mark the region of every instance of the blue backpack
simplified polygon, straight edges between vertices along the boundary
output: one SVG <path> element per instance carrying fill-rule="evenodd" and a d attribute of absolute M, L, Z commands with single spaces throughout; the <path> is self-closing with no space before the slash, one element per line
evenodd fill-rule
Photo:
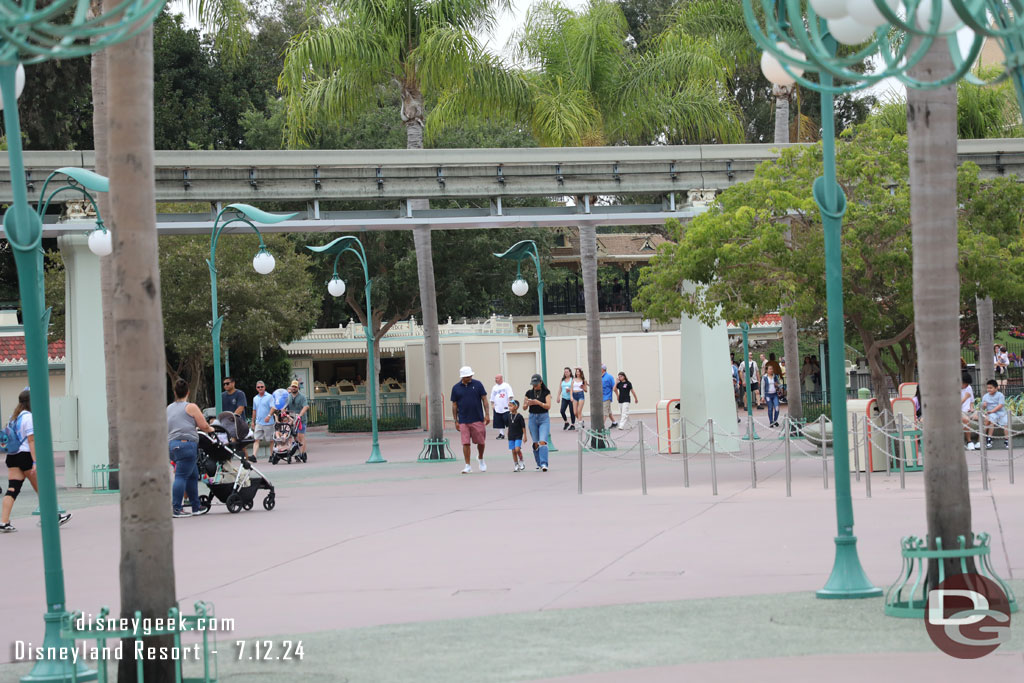
<path fill-rule="evenodd" d="M 22 444 L 25 440 L 25 437 L 19 434 L 19 429 L 22 416 L 20 414 L 16 420 L 11 420 L 5 428 L 0 433 L 0 450 L 5 453 L 10 454 L 14 454 L 18 452 Z"/>

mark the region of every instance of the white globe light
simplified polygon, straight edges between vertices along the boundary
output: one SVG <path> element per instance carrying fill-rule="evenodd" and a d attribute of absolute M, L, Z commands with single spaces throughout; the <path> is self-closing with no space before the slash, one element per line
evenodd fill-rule
<path fill-rule="evenodd" d="M 345 294 L 346 287 L 345 282 L 341 279 L 336 277 L 328 282 L 328 292 L 334 297 L 339 297 Z"/>
<path fill-rule="evenodd" d="M 888 21 L 875 4 L 875 0 L 848 0 L 848 8 L 849 16 L 861 24 L 878 28 L 888 23 Z M 898 10 L 900 4 L 900 0 L 885 0 L 885 2 L 894 13 Z"/>
<path fill-rule="evenodd" d="M 939 11 L 941 12 L 938 24 L 938 28 L 941 33 L 947 33 L 952 31 L 961 25 L 961 21 L 950 1 L 951 0 L 941 0 Z M 932 0 L 922 0 L 917 9 L 916 14 L 916 23 L 918 28 L 925 31 L 929 29 L 934 9 Z"/>
<path fill-rule="evenodd" d="M 276 262 L 273 256 L 269 253 L 265 251 L 259 251 L 253 260 L 253 268 L 258 274 L 265 275 L 270 273 L 274 270 Z"/>
<path fill-rule="evenodd" d="M 816 13 L 821 17 L 827 19 L 839 19 L 848 15 L 847 4 L 847 0 L 810 0 L 810 4 Z"/>
<path fill-rule="evenodd" d="M 15 79 L 15 98 L 18 99 L 23 91 L 25 83 L 25 71 L 23 65 L 19 64 L 16 70 Z M 3 103 L 1 98 L 0 101 L 0 110 L 3 110 Z"/>
<path fill-rule="evenodd" d="M 835 20 L 829 20 L 828 23 L 829 30 L 833 37 L 840 43 L 846 45 L 858 45 L 868 40 L 874 33 L 876 27 L 865 25 L 848 16 L 844 18 Z"/>
<path fill-rule="evenodd" d="M 515 295 L 520 297 L 526 295 L 529 290 L 528 282 L 524 279 L 520 278 L 513 282 L 512 286 L 512 290 Z"/>
<path fill-rule="evenodd" d="M 795 82 L 794 77 L 787 73 L 778 59 L 769 52 L 764 52 L 761 58 L 761 71 L 771 83 L 781 86 L 790 86 Z M 804 61 L 806 56 L 800 51 L 784 42 L 775 44 L 779 50 L 797 60 Z M 796 76 L 802 76 L 804 69 L 794 66 L 790 66 L 790 71 Z"/>
<path fill-rule="evenodd" d="M 105 231 L 97 228 L 89 233 L 88 238 L 88 246 L 91 252 L 100 257 L 112 254 L 112 237 L 110 231 Z"/>

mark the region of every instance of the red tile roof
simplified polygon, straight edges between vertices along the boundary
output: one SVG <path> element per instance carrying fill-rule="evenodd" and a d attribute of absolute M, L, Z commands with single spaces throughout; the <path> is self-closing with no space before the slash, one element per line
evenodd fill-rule
<path fill-rule="evenodd" d="M 0 363 L 9 363 L 26 362 L 25 347 L 25 341 L 23 336 L 8 336 L 4 337 L 0 337 Z M 56 361 L 63 360 L 66 352 L 64 340 L 60 340 L 50 343 L 48 346 L 49 361 Z"/>
<path fill-rule="evenodd" d="M 782 318 L 781 314 L 775 313 L 771 313 L 762 316 L 754 323 L 750 326 L 753 328 L 769 326 L 767 327 L 776 327 L 781 326 Z M 739 327 L 739 324 L 733 321 L 728 321 L 728 327 Z"/>

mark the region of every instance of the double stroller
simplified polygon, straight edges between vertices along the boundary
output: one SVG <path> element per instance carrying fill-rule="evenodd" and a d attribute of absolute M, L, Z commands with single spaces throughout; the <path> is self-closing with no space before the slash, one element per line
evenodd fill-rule
<path fill-rule="evenodd" d="M 258 490 L 268 491 L 262 502 L 264 508 L 269 511 L 274 509 L 276 502 L 274 485 L 244 455 L 243 449 L 254 442 L 246 421 L 240 416 L 226 411 L 221 413 L 210 423 L 214 430 L 213 434 L 199 433 L 198 467 L 201 479 L 209 489 L 209 495 L 200 495 L 200 504 L 208 509 L 215 499 L 225 504 L 230 514 L 252 509 Z"/>

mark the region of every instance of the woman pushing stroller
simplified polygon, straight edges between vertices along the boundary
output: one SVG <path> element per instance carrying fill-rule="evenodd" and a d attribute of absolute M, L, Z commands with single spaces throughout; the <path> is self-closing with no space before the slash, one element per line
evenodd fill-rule
<path fill-rule="evenodd" d="M 197 465 L 198 449 L 198 438 L 197 429 L 211 434 L 214 430 L 212 426 L 207 422 L 198 406 L 188 401 L 189 393 L 188 382 L 179 378 L 174 385 L 175 402 L 167 406 L 167 421 L 170 459 L 176 469 L 172 490 L 172 517 L 179 518 L 205 514 L 209 508 L 201 505 L 198 490 L 199 474 Z M 187 511 L 182 508 L 183 495 L 187 492 L 193 511 Z"/>

